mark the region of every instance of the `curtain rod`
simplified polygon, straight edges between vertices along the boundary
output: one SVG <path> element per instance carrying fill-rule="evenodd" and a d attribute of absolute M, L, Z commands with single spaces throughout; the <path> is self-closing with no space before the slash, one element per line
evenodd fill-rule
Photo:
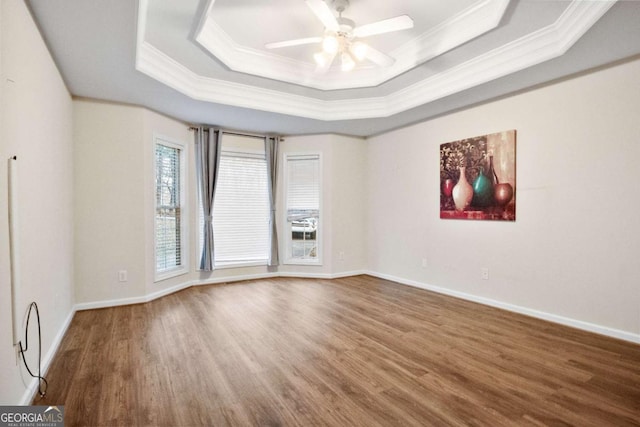
<path fill-rule="evenodd" d="M 268 136 L 276 136 L 280 137 L 281 140 L 285 140 L 282 136 L 278 135 L 274 135 L 260 134 L 244 132 L 219 129 L 223 134 L 251 137 L 260 138 L 264 138 Z M 191 126 L 187 129 L 190 131 L 197 130 L 198 128 L 199 127 Z"/>

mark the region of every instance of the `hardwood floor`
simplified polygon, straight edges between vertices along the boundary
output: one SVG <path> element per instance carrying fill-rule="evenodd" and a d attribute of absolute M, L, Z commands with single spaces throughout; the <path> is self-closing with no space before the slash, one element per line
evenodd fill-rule
<path fill-rule="evenodd" d="M 77 312 L 48 373 L 49 387 L 46 399 L 35 403 L 65 405 L 65 426 L 102 426 L 349 425 L 435 425 L 533 425 L 617 426 L 640 425 L 640 346 L 366 276 L 333 280 L 275 279 L 191 288 L 146 304 Z"/>

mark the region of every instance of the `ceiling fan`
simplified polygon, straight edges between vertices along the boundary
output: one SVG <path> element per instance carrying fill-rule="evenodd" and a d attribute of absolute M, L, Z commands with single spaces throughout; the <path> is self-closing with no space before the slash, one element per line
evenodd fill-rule
<path fill-rule="evenodd" d="M 370 36 L 413 28 L 413 21 L 409 16 L 403 15 L 357 27 L 353 20 L 342 17 L 342 13 L 349 5 L 349 0 L 304 0 L 308 6 L 325 27 L 323 36 L 297 39 L 265 44 L 266 49 L 274 49 L 309 44 L 322 44 L 322 50 L 313 55 L 317 65 L 316 71 L 322 73 L 326 72 L 332 64 L 336 56 L 340 56 L 342 71 L 351 71 L 355 66 L 357 61 L 367 59 L 376 64 L 385 67 L 393 64 L 395 59 L 363 42 L 361 39 Z M 339 17 L 336 17 L 327 3 L 331 2 Z"/>

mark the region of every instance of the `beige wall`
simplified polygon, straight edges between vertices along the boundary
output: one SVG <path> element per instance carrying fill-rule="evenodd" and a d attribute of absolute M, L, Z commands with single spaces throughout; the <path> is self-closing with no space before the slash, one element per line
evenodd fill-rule
<path fill-rule="evenodd" d="M 145 229 L 147 219 L 145 215 L 145 184 L 144 108 L 80 100 L 73 102 L 74 110 L 75 224 L 75 263 L 76 299 L 78 303 L 135 297 L 144 295 L 146 290 L 146 262 Z M 118 281 L 118 270 L 127 270 L 129 280 L 124 283 Z"/>
<path fill-rule="evenodd" d="M 321 203 L 322 251 L 322 266 L 281 265 L 278 271 L 286 273 L 338 275 L 351 272 L 363 271 L 366 267 L 366 254 L 362 239 L 365 234 L 366 227 L 364 201 L 366 184 L 365 179 L 366 140 L 336 135 L 316 135 L 310 136 L 286 137 L 280 147 L 280 156 L 278 204 L 278 212 L 284 212 L 284 155 L 288 153 L 320 153 L 322 160 L 322 199 Z M 280 246 L 281 262 L 285 259 L 284 232 L 286 225 L 281 213 L 279 227 L 281 231 Z"/>
<path fill-rule="evenodd" d="M 75 268 L 77 301 L 84 309 L 113 303 L 140 302 L 168 291 L 193 284 L 264 276 L 275 273 L 265 266 L 241 268 L 222 268 L 209 273 L 196 271 L 198 226 L 193 145 L 193 137 L 186 124 L 142 108 L 88 100 L 75 100 L 74 105 L 74 142 L 76 234 Z M 366 234 L 365 201 L 365 175 L 366 143 L 363 139 L 332 135 L 289 137 L 280 145 L 281 157 L 287 152 L 321 152 L 323 164 L 323 262 L 321 266 L 281 265 L 276 271 L 285 274 L 330 277 L 347 273 L 364 271 L 366 264 L 366 247 L 361 242 Z M 188 273 L 161 281 L 154 281 L 154 252 L 153 147 L 154 135 L 185 143 L 187 154 L 189 240 Z M 278 194 L 279 209 L 283 209 L 283 177 L 281 167 Z M 118 281 L 118 270 L 127 270 L 129 279 L 125 284 Z"/>
<path fill-rule="evenodd" d="M 74 143 L 76 231 L 76 254 L 75 261 L 77 302 L 81 304 L 125 300 L 139 301 L 149 295 L 191 280 L 192 262 L 187 274 L 155 283 L 154 256 L 154 140 L 157 136 L 185 144 L 188 155 L 192 155 L 189 144 L 191 137 L 186 124 L 140 107 L 77 99 L 74 103 Z M 125 269 L 128 274 L 127 282 L 119 282 L 117 273 Z M 193 181 L 192 157 L 187 160 L 189 180 Z"/>
<path fill-rule="evenodd" d="M 372 138 L 368 142 L 369 270 L 417 285 L 441 287 L 445 291 L 514 308 L 526 308 L 530 313 L 640 341 L 640 272 L 637 259 L 640 252 L 640 228 L 637 222 L 640 200 L 638 189 L 640 178 L 639 158 L 640 62 L 637 60 Z M 512 223 L 439 220 L 439 143 L 510 129 L 517 129 L 517 221 Z M 490 280 L 481 280 L 480 270 L 483 266 L 490 269 Z"/>
<path fill-rule="evenodd" d="M 18 158 L 19 259 L 21 276 L 18 308 L 21 321 L 31 301 L 37 302 L 42 323 L 42 355 L 45 368 L 70 318 L 73 302 L 73 201 L 72 104 L 70 96 L 56 68 L 24 3 L 20 1 L 1 1 L 0 6 L 0 62 L 1 66 L 0 121 L 0 290 L 0 404 L 26 403 L 30 396 L 29 388 L 36 385 L 17 361 L 12 344 L 10 283 L 7 206 L 7 159 L 16 154 Z M 37 367 L 37 335 L 34 314 L 31 319 L 27 359 L 32 367 Z M 24 326 L 20 325 L 21 334 L 24 338 Z"/>
<path fill-rule="evenodd" d="M 330 173 L 332 186 L 329 195 L 332 200 L 332 223 L 329 232 L 331 236 L 331 251 L 328 255 L 331 259 L 333 274 L 362 271 L 367 267 L 367 246 L 366 241 L 368 222 L 366 206 L 366 190 L 367 186 L 366 177 L 367 144 L 366 140 L 333 135 L 331 140 L 333 147 L 332 163 Z"/>

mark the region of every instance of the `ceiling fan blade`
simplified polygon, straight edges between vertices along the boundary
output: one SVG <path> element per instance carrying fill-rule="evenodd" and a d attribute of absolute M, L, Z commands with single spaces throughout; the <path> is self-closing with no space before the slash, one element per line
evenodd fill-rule
<path fill-rule="evenodd" d="M 325 1 L 321 0 L 304 0 L 308 6 L 322 23 L 327 30 L 334 31 L 339 31 L 339 24 L 331 9 L 329 7 Z"/>
<path fill-rule="evenodd" d="M 317 67 L 316 65 L 315 72 L 321 74 L 326 73 L 331 66 L 338 52 L 334 53 L 319 52 L 317 55 L 322 55 L 322 64 L 316 58 Z"/>
<path fill-rule="evenodd" d="M 322 37 L 312 37 L 308 38 L 296 39 L 278 42 L 274 42 L 265 44 L 265 48 L 270 49 L 274 49 L 293 46 L 303 45 L 308 44 L 321 43 L 323 39 Z"/>
<path fill-rule="evenodd" d="M 400 16 L 388 19 L 357 27 L 353 30 L 353 35 L 356 37 L 364 37 L 407 29 L 413 28 L 414 22 L 408 15 L 402 15 Z"/>
<path fill-rule="evenodd" d="M 395 59 L 384 53 L 371 47 L 371 46 L 367 45 L 367 48 L 365 53 L 365 57 L 369 60 L 380 66 L 385 67 L 391 66 L 395 61 Z"/>

